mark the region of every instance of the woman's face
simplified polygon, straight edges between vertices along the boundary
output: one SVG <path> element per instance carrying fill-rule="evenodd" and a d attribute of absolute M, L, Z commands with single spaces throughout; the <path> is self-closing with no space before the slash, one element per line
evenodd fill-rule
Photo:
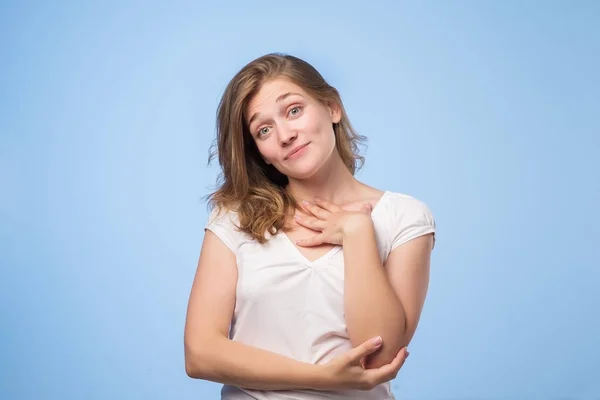
<path fill-rule="evenodd" d="M 301 179 L 308 179 L 323 166 L 335 150 L 335 138 L 332 124 L 340 121 L 341 114 L 338 108 L 327 107 L 317 100 L 309 95 L 299 86 L 285 79 L 277 79 L 264 83 L 256 95 L 251 98 L 246 111 L 247 125 L 260 153 L 265 161 L 290 178 Z"/>

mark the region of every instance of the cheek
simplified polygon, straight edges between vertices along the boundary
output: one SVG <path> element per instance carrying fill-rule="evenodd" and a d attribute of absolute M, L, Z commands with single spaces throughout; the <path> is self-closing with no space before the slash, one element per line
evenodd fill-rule
<path fill-rule="evenodd" d="M 316 115 L 307 120 L 306 123 L 307 130 L 311 132 L 315 135 L 319 135 L 320 139 L 325 140 L 332 139 L 333 133 L 333 129 L 331 124 L 328 119 L 328 115 L 324 114 L 325 115 Z"/>
<path fill-rule="evenodd" d="M 305 123 L 305 129 L 310 132 L 314 134 L 321 134 L 323 129 L 323 125 L 321 120 L 320 120 L 319 116 L 311 116 L 304 121 Z"/>
<path fill-rule="evenodd" d="M 265 161 L 272 163 L 275 157 L 275 152 L 272 146 L 265 142 L 258 142 L 256 143 L 258 151 Z"/>

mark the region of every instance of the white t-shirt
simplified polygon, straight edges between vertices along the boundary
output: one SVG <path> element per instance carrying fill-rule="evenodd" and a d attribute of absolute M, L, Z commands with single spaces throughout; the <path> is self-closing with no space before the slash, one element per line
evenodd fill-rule
<path fill-rule="evenodd" d="M 342 247 L 337 246 L 312 263 L 301 253 L 283 232 L 271 237 L 263 246 L 246 234 L 236 229 L 237 217 L 233 211 L 218 214 L 213 212 L 206 228 L 214 232 L 237 257 L 238 277 L 235 308 L 230 331 L 230 338 L 241 343 L 280 354 L 306 363 L 321 364 L 352 348 L 346 328 L 343 305 L 344 279 L 344 263 Z M 384 261 L 394 248 L 419 236 L 434 232 L 436 228 L 433 216 L 427 205 L 412 196 L 387 191 L 373 209 L 372 214 L 380 258 Z M 297 399 L 304 400 L 330 399 L 393 400 L 389 382 L 380 385 L 369 391 L 322 391 L 306 390 L 266 391 L 250 390 L 224 385 L 222 389 L 222 399 L 228 400 L 257 399 L 262 400 Z"/>

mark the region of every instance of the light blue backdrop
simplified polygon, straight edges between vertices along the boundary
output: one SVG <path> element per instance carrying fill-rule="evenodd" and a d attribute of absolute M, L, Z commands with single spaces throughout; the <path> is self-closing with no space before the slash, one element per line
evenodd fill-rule
<path fill-rule="evenodd" d="M 1 2 L 0 10 L 0 308 L 0 399 L 217 399 L 220 385 L 188 379 L 184 370 L 182 337 L 187 300 L 203 235 L 207 209 L 201 199 L 215 182 L 216 167 L 206 167 L 217 102 L 228 80 L 249 60 L 272 51 L 288 52 L 312 62 L 340 91 L 354 126 L 371 139 L 361 179 L 377 187 L 407 193 L 427 202 L 435 214 L 439 228 L 429 295 L 408 362 L 392 386 L 399 399 L 600 399 L 599 184 L 600 3 L 591 1 L 418 1 L 188 2 L 128 1 Z"/>

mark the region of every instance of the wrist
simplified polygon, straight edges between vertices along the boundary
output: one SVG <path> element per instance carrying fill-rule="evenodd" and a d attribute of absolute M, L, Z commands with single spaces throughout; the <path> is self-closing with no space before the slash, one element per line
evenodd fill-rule
<path fill-rule="evenodd" d="M 345 238 L 357 235 L 361 235 L 372 230 L 373 230 L 373 222 L 370 215 L 362 213 L 357 213 L 348 218 L 346 222 L 343 227 L 342 232 L 344 238 Z"/>
<path fill-rule="evenodd" d="M 309 388 L 315 390 L 333 390 L 336 386 L 333 380 L 334 376 L 331 374 L 330 369 L 327 364 L 314 364 L 310 370 L 308 377 Z"/>

